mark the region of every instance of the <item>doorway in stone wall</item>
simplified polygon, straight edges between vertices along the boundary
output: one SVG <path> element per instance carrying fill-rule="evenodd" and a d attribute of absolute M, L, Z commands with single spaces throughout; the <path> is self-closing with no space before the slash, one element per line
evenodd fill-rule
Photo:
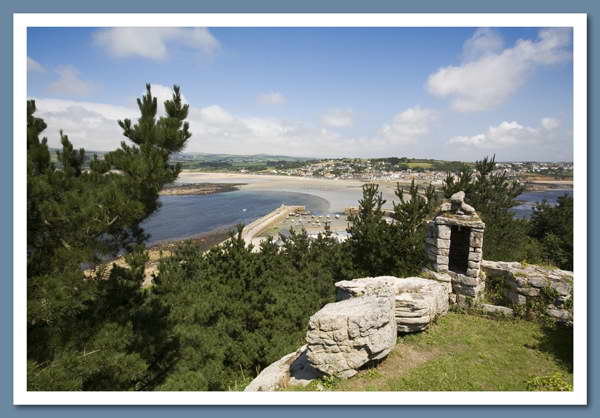
<path fill-rule="evenodd" d="M 468 262 L 470 242 L 470 235 L 471 229 L 467 227 L 456 226 L 452 226 L 451 229 L 449 256 L 449 264 L 448 266 L 449 270 L 458 273 L 465 274 L 468 267 Z"/>

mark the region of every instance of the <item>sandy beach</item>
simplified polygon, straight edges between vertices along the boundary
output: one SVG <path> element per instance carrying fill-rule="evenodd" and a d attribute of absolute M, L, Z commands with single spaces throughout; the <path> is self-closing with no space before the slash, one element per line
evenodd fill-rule
<path fill-rule="evenodd" d="M 354 180 L 335 180 L 303 177 L 268 175 L 225 173 L 202 173 L 183 170 L 176 182 L 185 183 L 246 183 L 238 188 L 242 190 L 255 191 L 277 191 L 303 193 L 314 195 L 327 200 L 330 204 L 329 213 L 343 212 L 345 208 L 358 206 L 358 200 L 362 198 L 362 185 L 366 182 Z M 394 191 L 395 183 L 380 183 L 380 189 L 386 202 L 385 208 L 392 208 L 392 200 L 397 200 Z"/>

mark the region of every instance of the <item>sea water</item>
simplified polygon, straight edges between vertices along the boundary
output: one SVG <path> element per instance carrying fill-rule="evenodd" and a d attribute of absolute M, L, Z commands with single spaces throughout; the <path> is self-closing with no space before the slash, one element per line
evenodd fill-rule
<path fill-rule="evenodd" d="M 183 239 L 200 235 L 221 229 L 231 228 L 238 224 L 248 224 L 274 210 L 282 205 L 300 205 L 316 215 L 328 214 L 329 202 L 321 197 L 303 193 L 259 191 L 234 191 L 229 192 L 206 195 L 166 195 L 159 198 L 161 206 L 151 217 L 144 221 L 141 225 L 150 236 L 147 245 L 151 245 L 161 241 Z"/>
<path fill-rule="evenodd" d="M 521 204 L 511 209 L 515 217 L 520 218 L 528 218 L 532 215 L 534 206 L 538 203 L 540 203 L 545 200 L 552 205 L 556 205 L 559 196 L 567 195 L 573 198 L 573 189 L 549 189 L 551 190 L 535 191 L 528 192 L 521 194 L 516 199 L 523 202 Z"/>
<path fill-rule="evenodd" d="M 304 206 L 315 215 L 323 215 L 329 213 L 330 205 L 328 201 L 321 197 L 305 193 L 274 191 L 241 191 L 237 191 L 205 195 L 169 195 L 160 197 L 161 208 L 140 225 L 151 235 L 146 244 L 151 245 L 161 241 L 183 239 L 205 234 L 217 230 L 228 228 L 232 228 L 237 224 L 248 224 L 272 211 L 283 204 Z M 546 200 L 551 204 L 556 204 L 558 197 L 566 194 L 573 197 L 573 189 L 556 190 L 550 190 L 526 192 L 516 198 L 524 203 L 511 209 L 515 216 L 521 218 L 530 218 L 535 204 Z"/>

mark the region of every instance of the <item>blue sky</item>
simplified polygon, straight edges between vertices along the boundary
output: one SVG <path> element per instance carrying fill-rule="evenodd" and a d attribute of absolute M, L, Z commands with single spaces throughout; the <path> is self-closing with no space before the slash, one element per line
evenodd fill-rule
<path fill-rule="evenodd" d="M 58 129 L 64 129 L 75 144 L 93 150 L 111 150 L 123 139 L 115 120 L 138 115 L 134 102 L 149 82 L 160 99 L 168 98 L 170 85 L 179 84 L 190 107 L 191 136 L 187 152 L 262 153 L 308 156 L 395 156 L 471 160 L 495 153 L 500 160 L 572 160 L 572 59 L 571 30 L 553 28 L 103 28 L 29 28 L 28 33 L 28 96 L 37 100 L 38 114 L 48 122 L 48 143 L 58 145 Z"/>

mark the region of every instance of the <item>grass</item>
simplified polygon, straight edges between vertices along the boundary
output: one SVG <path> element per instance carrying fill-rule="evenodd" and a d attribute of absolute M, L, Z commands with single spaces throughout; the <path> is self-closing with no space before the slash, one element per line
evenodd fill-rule
<path fill-rule="evenodd" d="M 432 163 L 422 162 L 410 162 L 406 163 L 411 169 L 414 168 L 430 168 L 432 167 Z"/>
<path fill-rule="evenodd" d="M 377 391 L 511 391 L 546 390 L 550 387 L 570 388 L 572 384 L 572 332 L 562 328 L 547 328 L 538 323 L 521 320 L 503 320 L 468 314 L 451 313 L 422 333 L 399 337 L 397 346 L 384 361 L 361 371 L 351 379 L 328 381 L 326 386 L 319 381 L 313 382 L 305 388 L 290 388 L 296 390 Z M 548 379 L 559 382 L 553 386 L 545 383 Z M 534 384 L 541 379 L 544 384 Z"/>

